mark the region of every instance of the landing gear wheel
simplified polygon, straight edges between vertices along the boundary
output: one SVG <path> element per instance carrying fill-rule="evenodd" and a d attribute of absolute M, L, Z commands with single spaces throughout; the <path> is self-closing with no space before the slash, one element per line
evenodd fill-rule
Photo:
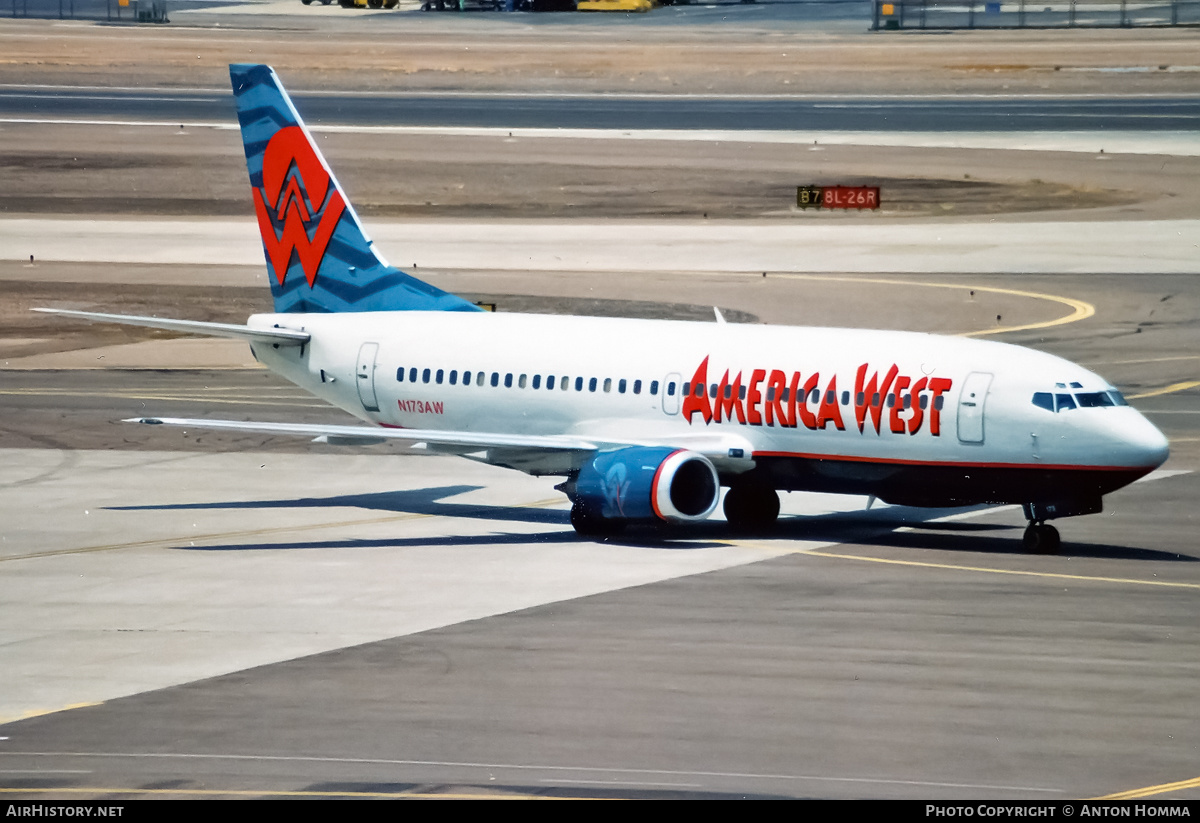
<path fill-rule="evenodd" d="M 1023 545 L 1026 552 L 1030 554 L 1052 555 L 1057 553 L 1060 547 L 1061 541 L 1059 533 L 1055 527 L 1041 523 L 1030 523 L 1023 536 Z"/>
<path fill-rule="evenodd" d="M 756 484 L 742 484 L 731 487 L 726 494 L 723 506 L 725 517 L 734 531 L 741 533 L 762 533 L 772 530 L 778 517 L 780 506 L 779 497 L 775 490 L 769 487 Z"/>
<path fill-rule="evenodd" d="M 575 501 L 572 506 L 570 517 L 571 524 L 578 536 L 588 538 L 602 538 L 612 536 L 622 531 L 625 525 L 622 521 L 607 519 L 592 511 L 580 501 Z"/>

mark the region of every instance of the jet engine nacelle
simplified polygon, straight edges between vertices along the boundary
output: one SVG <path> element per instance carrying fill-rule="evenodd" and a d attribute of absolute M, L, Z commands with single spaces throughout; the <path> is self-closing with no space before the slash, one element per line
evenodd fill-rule
<path fill-rule="evenodd" d="M 599 454 L 582 467 L 575 483 L 575 503 L 580 519 L 608 521 L 646 521 L 691 522 L 705 519 L 715 510 L 719 498 L 720 486 L 717 473 L 712 463 L 700 453 L 663 447 L 630 447 Z"/>

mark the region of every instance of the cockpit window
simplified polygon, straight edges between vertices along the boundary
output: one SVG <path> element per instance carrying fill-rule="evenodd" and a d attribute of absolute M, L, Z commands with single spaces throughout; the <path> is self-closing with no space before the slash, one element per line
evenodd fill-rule
<path fill-rule="evenodd" d="M 1114 389 L 1104 391 L 1087 393 L 1081 392 L 1076 394 L 1041 392 L 1034 393 L 1031 401 L 1034 406 L 1053 412 L 1060 412 L 1081 408 L 1091 408 L 1125 406 L 1129 405 L 1120 392 Z"/>
<path fill-rule="evenodd" d="M 1078 393 L 1075 396 L 1081 408 L 1089 408 L 1111 406 L 1115 404 L 1108 392 L 1096 392 L 1092 393 Z"/>

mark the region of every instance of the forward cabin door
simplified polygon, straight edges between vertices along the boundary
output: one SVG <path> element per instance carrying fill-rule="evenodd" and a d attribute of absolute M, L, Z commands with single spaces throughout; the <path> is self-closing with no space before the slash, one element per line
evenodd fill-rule
<path fill-rule="evenodd" d="M 984 410 L 986 397 L 993 375 L 989 373 L 975 373 L 968 374 L 959 398 L 959 405 L 957 417 L 958 439 L 965 443 L 984 443 Z"/>
<path fill-rule="evenodd" d="M 378 343 L 368 342 L 361 345 L 358 357 L 356 383 L 360 401 L 366 411 L 375 412 L 379 411 L 375 387 L 375 381 L 376 359 L 379 347 Z"/>

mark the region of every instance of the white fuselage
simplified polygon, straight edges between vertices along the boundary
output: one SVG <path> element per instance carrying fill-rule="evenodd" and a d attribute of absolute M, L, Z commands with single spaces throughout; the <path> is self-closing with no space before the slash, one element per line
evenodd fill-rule
<path fill-rule="evenodd" d="M 870 464 L 990 468 L 1127 470 L 1142 475 L 1166 459 L 1167 441 L 1139 412 L 1124 404 L 1056 410 L 1034 404 L 1034 396 L 1093 395 L 1116 391 L 1101 377 L 1061 358 L 1002 343 L 907 332 L 465 312 L 383 312 L 321 315 L 255 315 L 251 327 L 301 329 L 313 335 L 305 348 L 255 346 L 256 356 L 272 370 L 361 419 L 383 426 L 515 434 L 565 434 L 604 438 L 668 438 L 707 433 L 733 433 L 747 440 L 756 459 L 774 457 Z"/>

